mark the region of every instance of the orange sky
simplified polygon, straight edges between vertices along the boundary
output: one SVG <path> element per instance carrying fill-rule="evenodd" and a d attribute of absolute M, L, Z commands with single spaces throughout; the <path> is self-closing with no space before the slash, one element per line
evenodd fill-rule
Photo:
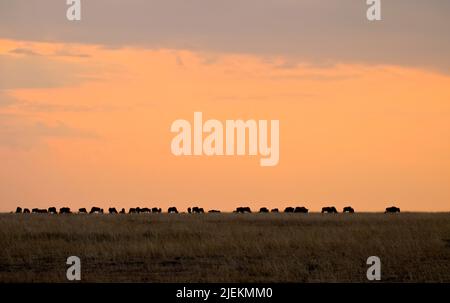
<path fill-rule="evenodd" d="M 314 211 L 325 205 L 352 206 L 359 211 L 379 211 L 390 205 L 413 211 L 449 211 L 450 204 L 450 76 L 432 70 L 375 64 L 340 64 L 320 66 L 290 60 L 281 56 L 240 54 L 167 49 L 109 48 L 93 45 L 0 40 L 0 101 L 0 156 L 0 211 L 11 211 L 17 206 L 28 207 L 68 206 L 74 208 L 96 205 L 101 207 L 168 206 L 175 205 L 182 209 L 195 205 L 211 209 L 231 210 L 240 205 L 278 207 L 304 205 Z M 280 119 L 280 163 L 274 167 L 260 167 L 258 157 L 176 157 L 171 154 L 170 145 L 173 135 L 169 127 L 175 119 L 192 120 L 194 111 L 202 111 L 205 119 Z"/>

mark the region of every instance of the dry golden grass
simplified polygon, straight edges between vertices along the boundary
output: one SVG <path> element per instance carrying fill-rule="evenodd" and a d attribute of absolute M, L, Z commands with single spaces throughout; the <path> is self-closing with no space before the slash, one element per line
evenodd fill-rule
<path fill-rule="evenodd" d="M 418 282 L 425 281 L 450 282 L 450 213 L 430 214 L 426 213 L 329 215 L 315 214 L 216 214 L 194 215 L 183 214 L 99 215 L 24 215 L 6 214 L 0 215 L 0 282 L 66 282 L 67 257 L 73 255 L 80 256 L 82 263 L 82 281 L 99 282 L 284 282 L 366 282 L 366 259 L 373 255 L 380 256 L 382 264 L 382 281 Z"/>

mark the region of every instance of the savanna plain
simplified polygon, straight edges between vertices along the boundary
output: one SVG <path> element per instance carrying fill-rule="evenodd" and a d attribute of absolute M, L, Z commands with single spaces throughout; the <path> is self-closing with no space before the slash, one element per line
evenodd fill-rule
<path fill-rule="evenodd" d="M 450 213 L 402 213 L 394 214 L 372 213 L 338 214 L 255 213 L 247 214 L 225 213 L 203 214 L 159 214 L 93 215 L 0 214 L 0 282 L 66 282 L 67 257 L 78 256 L 81 260 L 81 282 L 367 282 L 366 272 L 369 266 L 365 262 L 369 256 L 378 256 L 381 260 L 381 282 L 450 282 Z"/>

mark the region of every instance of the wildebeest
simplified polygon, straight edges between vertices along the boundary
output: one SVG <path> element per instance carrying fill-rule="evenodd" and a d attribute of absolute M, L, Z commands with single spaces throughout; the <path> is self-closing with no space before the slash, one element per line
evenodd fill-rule
<path fill-rule="evenodd" d="M 306 208 L 302 206 L 303 207 L 297 207 L 294 209 L 294 213 L 308 213 L 309 210 Z"/>
<path fill-rule="evenodd" d="M 136 208 L 130 208 L 128 212 L 129 214 L 133 214 L 137 213 L 137 212 Z"/>
<path fill-rule="evenodd" d="M 103 209 L 102 209 L 98 207 L 92 207 L 90 213 L 91 214 L 97 213 L 98 214 L 102 214 L 104 213 Z"/>
<path fill-rule="evenodd" d="M 161 208 L 153 207 L 152 209 L 152 213 L 161 213 L 162 209 Z"/>
<path fill-rule="evenodd" d="M 235 211 L 237 213 L 251 213 L 251 211 L 250 207 L 237 207 Z"/>
<path fill-rule="evenodd" d="M 286 213 L 293 213 L 294 212 L 294 208 L 292 207 L 286 207 L 284 211 Z"/>
<path fill-rule="evenodd" d="M 22 213 L 22 208 L 21 207 L 17 207 L 15 212 L 16 214 L 21 213 Z"/>
<path fill-rule="evenodd" d="M 47 209 L 45 209 L 33 208 L 32 211 L 32 213 L 48 213 Z"/>
<path fill-rule="evenodd" d="M 343 209 L 343 213 L 354 213 L 354 209 L 350 206 L 345 207 Z"/>
<path fill-rule="evenodd" d="M 193 207 L 192 209 L 192 213 L 204 213 L 204 209 L 199 207 Z"/>
<path fill-rule="evenodd" d="M 56 207 L 49 207 L 48 209 L 48 213 L 53 214 L 57 214 L 57 210 Z"/>
<path fill-rule="evenodd" d="M 146 207 L 144 208 L 140 208 L 140 211 L 138 212 L 143 213 L 151 213 L 151 209 Z"/>
<path fill-rule="evenodd" d="M 125 214 L 126 212 L 124 208 L 122 208 L 120 212 L 120 214 Z"/>
<path fill-rule="evenodd" d="M 31 212 L 30 211 L 28 208 L 25 208 L 23 211 L 24 215 L 26 212 L 27 214 Z"/>
<path fill-rule="evenodd" d="M 262 213 L 267 213 L 270 211 L 265 207 L 261 207 L 263 208 L 260 208 L 259 212 Z"/>
<path fill-rule="evenodd" d="M 176 207 L 169 207 L 168 209 L 168 213 L 178 213 L 178 211 Z"/>
<path fill-rule="evenodd" d="M 192 210 L 189 206 L 187 210 L 189 214 L 193 211 Z"/>
<path fill-rule="evenodd" d="M 109 214 L 118 214 L 117 210 L 115 210 L 117 209 L 113 207 L 108 209 Z"/>
<path fill-rule="evenodd" d="M 271 213 L 272 212 L 278 213 L 279 212 L 278 208 L 273 208 L 275 209 L 271 209 Z"/>
<path fill-rule="evenodd" d="M 220 210 L 216 210 L 212 209 L 214 210 L 210 210 L 207 212 L 212 213 L 220 213 Z"/>
<path fill-rule="evenodd" d="M 62 207 L 61 209 L 60 207 L 59 213 L 62 214 L 71 214 L 71 211 L 69 207 Z"/>
<path fill-rule="evenodd" d="M 79 208 L 79 212 L 80 214 L 83 213 L 87 213 L 87 212 L 86 208 Z"/>
<path fill-rule="evenodd" d="M 393 206 L 389 207 L 387 207 L 385 211 L 385 213 L 400 213 L 400 208 Z"/>
<path fill-rule="evenodd" d="M 324 213 L 338 213 L 336 208 L 333 206 L 329 207 L 323 207 L 321 212 Z"/>

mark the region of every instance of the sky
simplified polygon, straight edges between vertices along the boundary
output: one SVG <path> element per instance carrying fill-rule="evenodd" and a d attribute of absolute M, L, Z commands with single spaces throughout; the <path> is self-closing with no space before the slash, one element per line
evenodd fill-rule
<path fill-rule="evenodd" d="M 210 1 L 202 0 L 129 1 L 97 0 L 82 1 L 82 21 L 67 22 L 65 1 L 0 0 L 0 211 L 11 211 L 18 207 L 105 207 L 177 207 L 182 210 L 197 205 L 209 209 L 231 210 L 238 206 L 265 207 L 307 206 L 313 212 L 331 204 L 341 208 L 350 204 L 358 211 L 382 211 L 391 204 L 410 211 L 450 211 L 450 102 L 450 2 L 443 0 L 419 1 L 412 0 L 382 1 L 382 21 L 367 22 L 365 1 L 353 0 L 306 1 L 283 0 Z M 204 120 L 280 120 L 280 161 L 275 167 L 260 167 L 259 156 L 176 157 L 171 152 L 171 123 L 178 119 L 192 120 L 195 111 L 202 111 Z"/>

